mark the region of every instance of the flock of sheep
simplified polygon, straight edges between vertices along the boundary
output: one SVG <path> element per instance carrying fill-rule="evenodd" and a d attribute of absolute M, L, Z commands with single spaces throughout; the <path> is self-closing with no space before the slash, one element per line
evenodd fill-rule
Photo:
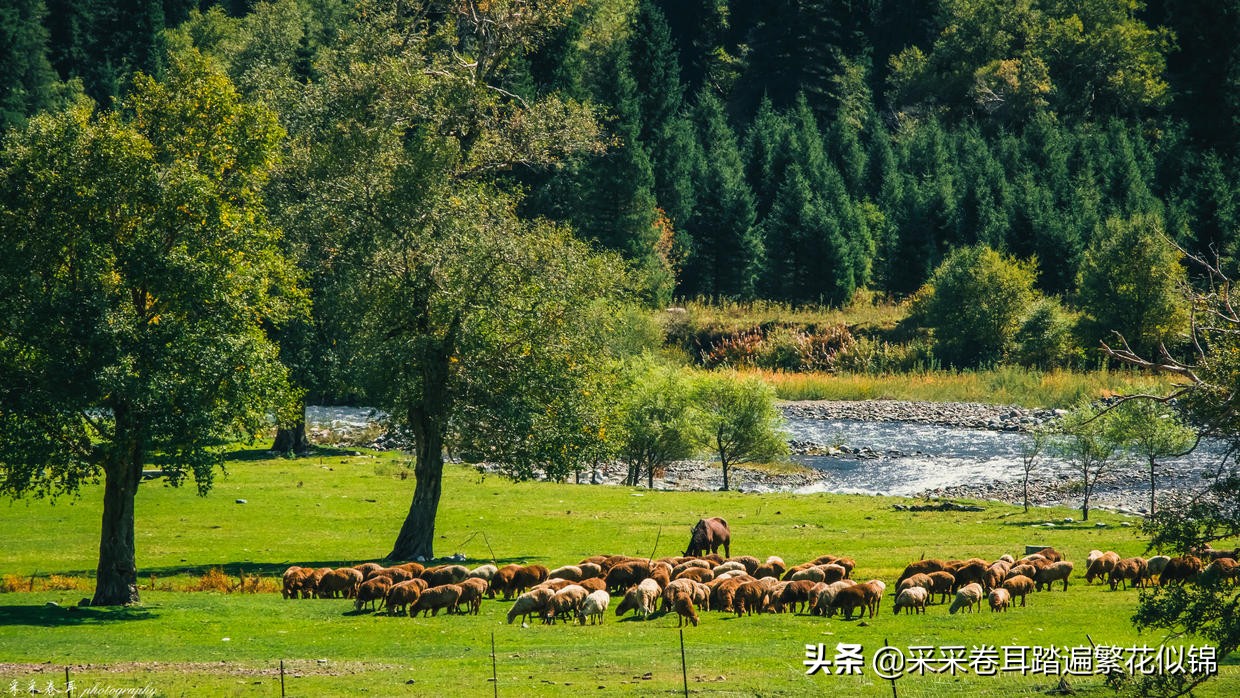
<path fill-rule="evenodd" d="M 790 567 L 774 555 L 764 561 L 752 556 L 724 557 L 715 554 L 651 559 L 598 555 L 552 570 L 540 565 L 424 566 L 415 562 L 388 567 L 373 562 L 340 569 L 291 567 L 283 574 L 284 598 L 349 598 L 359 612 L 365 607 L 395 614 L 479 613 L 483 598 L 515 599 L 507 613 L 508 623 L 533 618 L 552 624 L 559 620 L 601 624 L 614 594 L 621 598 L 614 612 L 619 617 L 630 611 L 644 619 L 659 613 L 677 613 L 678 625 L 699 623 L 698 609 L 738 614 L 799 612 L 830 617 L 837 613 L 850 620 L 855 612 L 872 617 L 878 612 L 887 584 L 877 579 L 857 583 L 852 577 L 855 565 L 851 558 L 827 555 Z M 1018 598 L 1023 607 L 1029 594 L 1061 583 L 1065 592 L 1075 567 L 1051 547 L 1018 559 L 1005 555 L 996 561 L 922 559 L 909 564 L 895 584 L 893 612 L 922 613 L 931 601 L 950 602 L 949 613 L 978 608 L 987 600 L 992 611 L 1006 611 Z M 1094 550 L 1087 556 L 1085 582 L 1106 581 L 1114 590 L 1118 585 L 1143 587 L 1158 577 L 1159 584 L 1240 580 L 1235 551 L 1197 551 L 1200 556 L 1119 559 L 1117 553 Z M 1202 556 L 1213 561 L 1203 566 Z"/>

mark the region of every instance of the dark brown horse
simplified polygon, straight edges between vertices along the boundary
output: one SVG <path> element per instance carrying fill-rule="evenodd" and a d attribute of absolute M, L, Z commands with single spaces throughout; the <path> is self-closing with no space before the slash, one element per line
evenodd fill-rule
<path fill-rule="evenodd" d="M 730 557 L 730 530 L 726 521 L 718 516 L 706 519 L 700 519 L 693 528 L 689 545 L 684 555 L 689 556 L 704 555 L 708 553 L 716 553 L 720 545 L 725 549 L 725 557 Z"/>

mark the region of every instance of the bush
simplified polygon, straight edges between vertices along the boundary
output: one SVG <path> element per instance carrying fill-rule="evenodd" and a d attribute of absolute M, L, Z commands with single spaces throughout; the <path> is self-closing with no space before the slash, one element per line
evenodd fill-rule
<path fill-rule="evenodd" d="M 916 372 L 936 368 L 936 362 L 931 346 L 924 341 L 916 340 L 910 342 L 895 344 L 866 337 L 861 337 L 857 341 L 842 349 L 836 357 L 836 368 L 838 372 L 848 374 L 881 375 Z"/>
<path fill-rule="evenodd" d="M 1034 288 L 1037 272 L 1035 263 L 1003 255 L 986 246 L 958 248 L 952 252 L 934 272 L 928 284 L 929 288 L 919 309 L 923 308 L 927 325 L 934 331 L 936 351 L 945 362 L 959 366 L 972 366 L 998 361 L 1007 353 L 1036 294 Z"/>
<path fill-rule="evenodd" d="M 726 337 L 715 343 L 702 357 L 704 367 L 757 368 L 798 372 L 805 371 L 835 371 L 839 355 L 857 342 L 845 325 L 833 325 L 820 329 L 799 329 L 780 325 L 767 331 L 754 329 Z"/>
<path fill-rule="evenodd" d="M 1022 365 L 1041 369 L 1066 368 L 1080 365 L 1084 359 L 1084 353 L 1075 335 L 1076 317 L 1062 306 L 1056 298 L 1041 298 L 1035 302 L 1015 338 L 1016 345 L 1014 358 Z"/>

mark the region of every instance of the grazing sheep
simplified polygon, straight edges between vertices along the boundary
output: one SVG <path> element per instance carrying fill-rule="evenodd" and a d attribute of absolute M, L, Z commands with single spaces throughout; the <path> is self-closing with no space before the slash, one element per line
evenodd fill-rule
<path fill-rule="evenodd" d="M 554 624 L 557 617 L 562 618 L 567 621 L 576 616 L 581 606 L 590 593 L 584 588 L 575 584 L 570 584 L 555 593 L 548 603 L 543 613 L 545 623 Z"/>
<path fill-rule="evenodd" d="M 860 609 L 859 618 L 864 616 L 865 612 L 871 607 L 871 596 L 873 589 L 863 584 L 854 584 L 837 591 L 832 602 L 827 610 L 827 617 L 833 616 L 837 611 L 842 612 L 845 620 L 851 620 L 853 609 Z"/>
<path fill-rule="evenodd" d="M 918 586 L 909 586 L 900 591 L 893 605 L 893 612 L 898 615 L 901 609 L 908 609 L 906 613 L 924 613 L 929 594 L 925 588 Z"/>
<path fill-rule="evenodd" d="M 395 565 L 394 567 L 408 571 L 412 578 L 420 577 L 425 568 L 421 563 L 415 562 L 407 562 L 399 565 Z"/>
<path fill-rule="evenodd" d="M 606 575 L 606 583 L 609 591 L 618 594 L 639 583 L 651 575 L 651 567 L 647 561 L 629 561 L 613 566 Z"/>
<path fill-rule="evenodd" d="M 1095 549 L 1089 552 L 1086 559 L 1086 567 L 1087 571 L 1093 565 L 1094 561 L 1101 557 L 1103 555 L 1103 551 Z"/>
<path fill-rule="evenodd" d="M 315 594 L 317 598 L 337 598 L 338 593 L 342 598 L 351 598 L 355 595 L 357 587 L 362 583 L 362 572 L 352 568 L 341 568 L 329 572 L 322 577 L 316 587 Z"/>
<path fill-rule="evenodd" d="M 687 569 L 694 568 L 701 568 L 711 570 L 711 562 L 702 559 L 694 558 L 693 559 L 685 560 L 675 565 L 671 572 L 672 580 L 676 578 Z"/>
<path fill-rule="evenodd" d="M 672 603 L 672 596 L 677 593 L 688 593 L 692 599 L 695 606 L 710 611 L 710 601 L 713 590 L 705 584 L 683 578 L 678 580 L 673 580 L 661 593 L 661 610 L 666 611 L 673 610 Z"/>
<path fill-rule="evenodd" d="M 956 591 L 963 586 L 972 583 L 983 585 L 985 581 L 988 568 L 988 564 L 984 561 L 968 561 L 960 566 L 952 573 L 955 578 L 955 585 L 952 591 Z"/>
<path fill-rule="evenodd" d="M 752 576 L 757 568 L 763 563 L 755 557 L 746 555 L 746 556 L 729 557 L 726 562 L 739 562 L 744 566 L 746 573 Z"/>
<path fill-rule="evenodd" d="M 656 563 L 651 569 L 650 573 L 648 578 L 655 580 L 661 588 L 666 588 L 667 584 L 671 581 L 671 576 L 672 566 L 666 563 Z"/>
<path fill-rule="evenodd" d="M 992 590 L 989 594 L 988 599 L 992 613 L 1000 611 L 1006 612 L 1011 604 L 1011 596 L 1009 591 L 1001 587 Z"/>
<path fill-rule="evenodd" d="M 366 562 L 352 567 L 362 573 L 364 581 L 374 575 L 370 573 L 383 569 L 383 566 L 374 562 Z"/>
<path fill-rule="evenodd" d="M 432 588 L 440 586 L 453 585 L 458 584 L 466 579 L 469 573 L 469 569 L 462 565 L 444 565 L 425 569 L 419 576 L 426 581 Z"/>
<path fill-rule="evenodd" d="M 591 592 L 601 590 L 606 591 L 605 581 L 602 578 L 596 577 L 585 579 L 578 583 L 581 586 Z"/>
<path fill-rule="evenodd" d="M 781 578 L 786 571 L 788 567 L 782 558 L 778 556 L 773 555 L 768 557 L 764 564 L 768 565 L 776 571 L 775 577 Z M 756 573 L 754 576 L 757 577 Z"/>
<path fill-rule="evenodd" d="M 712 582 L 725 580 L 737 577 L 746 577 L 752 579 L 743 569 L 741 570 L 731 570 L 721 573 L 716 573 L 716 575 Z"/>
<path fill-rule="evenodd" d="M 1046 547 L 1036 551 L 1035 555 L 1039 555 L 1052 563 L 1062 561 L 1062 556 L 1052 547 Z"/>
<path fill-rule="evenodd" d="M 1147 571 L 1151 581 L 1154 576 L 1160 576 L 1171 558 L 1165 555 L 1159 555 L 1147 559 Z"/>
<path fill-rule="evenodd" d="M 1019 575 L 1008 579 L 1003 582 L 1001 587 L 1007 591 L 1013 599 L 1019 596 L 1023 608 L 1026 604 L 1026 596 L 1035 591 L 1035 582 L 1027 576 Z"/>
<path fill-rule="evenodd" d="M 1035 584 L 1035 590 L 1041 591 L 1044 585 L 1048 591 L 1052 590 L 1053 581 L 1062 581 L 1064 591 L 1067 590 L 1069 577 L 1072 572 L 1074 567 L 1072 562 L 1068 561 L 1059 561 L 1052 564 L 1048 567 L 1039 570 L 1034 578 Z"/>
<path fill-rule="evenodd" d="M 355 610 L 360 611 L 365 603 L 370 603 L 373 611 L 376 602 L 384 601 L 392 584 L 391 579 L 385 576 L 378 576 L 365 581 L 361 584 L 355 597 Z"/>
<path fill-rule="evenodd" d="M 544 582 L 548 579 L 549 573 L 549 569 L 542 565 L 534 564 L 524 566 L 520 568 L 514 573 L 513 580 L 513 589 L 519 594 L 524 592 L 528 589 Z"/>
<path fill-rule="evenodd" d="M 1113 592 L 1121 583 L 1126 590 L 1128 581 L 1132 582 L 1134 587 L 1139 588 L 1143 587 L 1148 579 L 1148 570 L 1147 563 L 1142 557 L 1132 557 L 1118 561 L 1110 573 L 1108 583 Z"/>
<path fill-rule="evenodd" d="M 698 567 L 692 567 L 684 570 L 678 575 L 673 575 L 673 581 L 677 579 L 689 579 L 701 583 L 706 583 L 713 580 L 715 574 L 709 569 Z"/>
<path fill-rule="evenodd" d="M 1234 585 L 1240 570 L 1235 559 L 1221 556 L 1214 559 L 1202 572 L 1197 579 L 1199 586 L 1210 587 L 1226 583 Z"/>
<path fill-rule="evenodd" d="M 480 614 L 480 607 L 488 587 L 487 580 L 480 578 L 469 577 L 460 583 L 461 593 L 456 603 L 456 613 L 461 614 L 463 606 L 465 613 L 476 615 Z"/>
<path fill-rule="evenodd" d="M 1000 561 L 991 564 L 986 571 L 983 580 L 983 589 L 992 590 L 1001 586 L 1010 568 L 1010 564 Z"/>
<path fill-rule="evenodd" d="M 419 585 L 415 584 L 412 579 L 392 585 L 388 590 L 385 599 L 385 605 L 389 613 L 396 615 L 408 611 L 408 615 L 412 617 L 413 613 L 412 608 L 418 601 L 423 590 Z"/>
<path fill-rule="evenodd" d="M 820 583 L 825 581 L 825 575 L 821 568 L 817 566 L 812 566 L 805 568 L 797 569 L 796 567 L 792 568 L 786 576 L 789 581 L 810 581 L 814 583 Z"/>
<path fill-rule="evenodd" d="M 939 603 L 946 603 L 952 592 L 952 590 L 955 586 L 955 577 L 950 572 L 944 571 L 930 572 L 927 576 L 931 579 L 931 584 L 928 590 L 932 597 L 937 595 L 941 597 Z"/>
<path fill-rule="evenodd" d="M 576 566 L 581 570 L 581 580 L 596 578 L 600 578 L 604 575 L 602 567 L 599 564 L 587 562 Z"/>
<path fill-rule="evenodd" d="M 661 593 L 661 589 L 655 581 L 648 579 L 644 579 L 639 583 L 629 588 L 626 592 L 622 601 L 616 609 L 616 615 L 621 616 L 629 610 L 633 610 L 636 616 L 646 620 L 655 611 L 655 605 Z"/>
<path fill-rule="evenodd" d="M 305 568 L 298 566 L 291 566 L 285 570 L 282 576 L 283 587 L 282 590 L 282 595 L 284 599 L 296 598 L 302 589 L 303 582 L 313 574 L 313 569 Z"/>
<path fill-rule="evenodd" d="M 710 603 L 711 608 L 728 612 L 735 611 L 734 599 L 738 589 L 742 584 L 755 580 L 744 573 L 739 573 L 738 576 L 722 579 L 718 578 L 711 583 L 712 593 Z"/>
<path fill-rule="evenodd" d="M 422 592 L 416 604 L 410 608 L 410 615 L 412 616 L 419 612 L 423 612 L 423 618 L 427 615 L 437 616 L 439 609 L 446 609 L 449 614 L 453 613 L 462 592 L 461 586 L 454 584 L 448 584 L 429 588 Z"/>
<path fill-rule="evenodd" d="M 880 607 L 882 598 L 885 592 L 886 584 L 882 581 L 878 579 L 872 579 L 859 586 L 867 587 L 867 598 L 869 614 L 872 619 L 876 615 Z"/>
<path fill-rule="evenodd" d="M 716 565 L 712 570 L 717 576 L 730 571 L 740 571 L 747 574 L 748 571 L 744 564 L 738 560 L 731 560 Z"/>
<path fill-rule="evenodd" d="M 1005 562 L 1009 565 L 1015 564 L 1015 560 L 1012 555 L 1008 554 L 1003 554 L 1005 555 L 1000 556 L 999 561 Z"/>
<path fill-rule="evenodd" d="M 980 584 L 976 583 L 971 583 L 962 587 L 957 591 L 955 599 L 949 609 L 949 614 L 954 614 L 958 611 L 967 607 L 970 613 L 972 613 L 975 605 L 980 609 L 982 600 L 985 596 L 984 592 Z"/>
<path fill-rule="evenodd" d="M 841 589 L 857 585 L 853 580 L 841 580 L 830 584 L 826 584 L 810 594 L 816 594 L 816 598 L 811 598 L 810 611 L 812 615 L 827 616 L 834 602 L 836 594 Z"/>
<path fill-rule="evenodd" d="M 489 597 L 494 598 L 498 594 L 502 594 L 503 600 L 510 600 L 515 591 L 514 580 L 514 576 L 521 566 L 514 564 L 508 564 L 498 569 L 494 576 L 490 579 L 490 587 L 488 593 Z"/>
<path fill-rule="evenodd" d="M 1038 569 L 1034 566 L 1030 564 L 1017 564 L 1010 568 L 1005 578 L 1005 581 L 1013 578 L 1022 576 L 1033 580 L 1037 573 Z"/>
<path fill-rule="evenodd" d="M 785 584 L 777 597 L 772 594 L 772 599 L 776 612 L 782 612 L 785 607 L 791 606 L 791 612 L 798 613 L 803 613 L 808 605 L 810 592 L 818 582 L 806 580 L 795 580 Z"/>
<path fill-rule="evenodd" d="M 1192 555 L 1173 558 L 1167 562 L 1160 576 L 1160 586 L 1164 586 L 1170 583 L 1180 583 L 1195 580 L 1202 571 L 1203 567 L 1199 558 Z"/>
<path fill-rule="evenodd" d="M 408 569 L 402 566 L 394 566 L 373 571 L 368 579 L 377 576 L 387 576 L 395 583 L 407 581 L 419 577 Z"/>
<path fill-rule="evenodd" d="M 1115 566 L 1120 560 L 1119 555 L 1112 551 L 1107 551 L 1094 558 L 1092 562 L 1088 565 L 1085 578 L 1087 584 L 1092 584 L 1095 579 L 1104 579 L 1109 576 Z"/>
<path fill-rule="evenodd" d="M 534 589 L 517 597 L 507 615 L 507 622 L 511 625 L 518 616 L 525 622 L 531 614 L 541 614 L 554 594 L 553 590 L 542 588 L 544 589 Z"/>
<path fill-rule="evenodd" d="M 568 586 L 576 584 L 574 582 L 563 579 L 547 579 L 546 581 L 532 588 L 546 588 L 551 589 L 554 593 Z"/>
<path fill-rule="evenodd" d="M 755 611 L 760 614 L 765 610 L 767 596 L 769 592 L 766 586 L 759 580 L 742 582 L 737 588 L 733 597 L 732 607 L 737 616 L 746 615 L 752 615 Z"/>
<path fill-rule="evenodd" d="M 588 617 L 591 625 L 596 623 L 601 625 L 604 621 L 606 611 L 610 601 L 610 596 L 604 588 L 589 593 L 578 610 L 578 620 L 581 625 L 585 625 Z"/>
<path fill-rule="evenodd" d="M 897 584 L 896 593 L 897 595 L 906 589 L 916 587 L 924 588 L 928 591 L 934 583 L 928 574 L 922 573 L 917 573 L 901 581 Z"/>
<path fill-rule="evenodd" d="M 781 581 L 792 581 L 793 576 L 800 572 L 814 567 L 814 563 L 810 562 L 806 562 L 788 568 L 781 576 Z"/>
<path fill-rule="evenodd" d="M 304 579 L 302 585 L 302 592 L 303 598 L 311 598 L 309 597 L 319 598 L 318 588 L 321 581 L 325 576 L 334 570 L 328 567 L 323 567 L 312 570 L 314 571 Z"/>
<path fill-rule="evenodd" d="M 689 593 L 682 591 L 676 591 L 673 595 L 671 603 L 671 607 L 678 614 L 678 627 L 682 627 L 687 619 L 695 628 L 699 623 L 699 618 L 695 610 L 692 598 Z"/>
<path fill-rule="evenodd" d="M 920 573 L 929 574 L 933 572 L 945 571 L 947 565 L 943 560 L 935 559 L 919 560 L 907 565 L 897 581 L 897 585 L 912 575 Z"/>
<path fill-rule="evenodd" d="M 563 566 L 550 571 L 548 575 L 548 579 L 563 579 L 574 582 L 580 581 L 582 577 L 582 571 L 580 567 L 571 565 L 569 566 Z"/>
<path fill-rule="evenodd" d="M 603 555 L 596 555 L 585 558 L 578 563 L 579 566 L 590 564 L 598 566 L 602 569 L 607 567 L 606 563 L 609 556 Z"/>
<path fill-rule="evenodd" d="M 778 580 L 781 575 L 780 569 L 770 564 L 762 564 L 756 568 L 754 572 L 751 573 L 756 579 L 771 578 Z"/>
<path fill-rule="evenodd" d="M 497 566 L 493 564 L 484 564 L 469 571 L 466 578 L 477 578 L 489 582 L 494 576 L 498 570 Z"/>

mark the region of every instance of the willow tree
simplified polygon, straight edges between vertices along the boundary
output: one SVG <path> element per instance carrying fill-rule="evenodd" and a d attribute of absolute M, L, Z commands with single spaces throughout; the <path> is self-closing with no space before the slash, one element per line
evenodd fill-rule
<path fill-rule="evenodd" d="M 518 95 L 498 86 L 512 61 L 536 47 L 581 3 L 514 0 L 475 2 L 365 0 L 357 4 L 335 43 L 323 49 L 314 79 L 300 86 L 284 112 L 291 136 L 288 165 L 279 178 L 290 233 L 323 250 L 319 263 L 332 271 L 331 305 L 349 311 L 357 323 L 356 351 L 365 356 L 367 392 L 413 437 L 416 460 L 413 500 L 389 556 L 401 559 L 433 557 L 435 521 L 442 493 L 445 446 L 450 438 L 464 452 L 506 465 L 515 476 L 567 468 L 545 441 L 580 449 L 574 438 L 546 425 L 569 423 L 548 418 L 549 410 L 582 410 L 589 401 L 562 399 L 565 391 L 583 390 L 595 366 L 597 319 L 617 316 L 609 311 L 624 276 L 616 257 L 597 253 L 561 226 L 518 216 L 519 193 L 503 189 L 504 174 L 516 169 L 551 167 L 570 155 L 602 152 L 604 145 L 592 108 L 557 96 Z"/>
<path fill-rule="evenodd" d="M 104 478 L 103 514 L 94 606 L 138 602 L 134 501 L 146 462 L 157 455 L 168 481 L 177 486 L 192 476 L 201 494 L 209 490 L 223 440 L 266 429 L 268 411 L 282 402 L 286 377 L 262 325 L 288 315 L 295 297 L 289 266 L 278 252 L 279 233 L 266 223 L 260 191 L 275 162 L 280 130 L 271 111 L 243 103 L 227 77 L 196 52 L 173 55 L 164 83 L 138 75 L 131 94 L 115 112 L 97 113 L 84 101 L 65 111 L 33 118 L 25 129 L 7 134 L 0 156 L 0 286 L 0 470 L 0 493 L 57 497 Z"/>

